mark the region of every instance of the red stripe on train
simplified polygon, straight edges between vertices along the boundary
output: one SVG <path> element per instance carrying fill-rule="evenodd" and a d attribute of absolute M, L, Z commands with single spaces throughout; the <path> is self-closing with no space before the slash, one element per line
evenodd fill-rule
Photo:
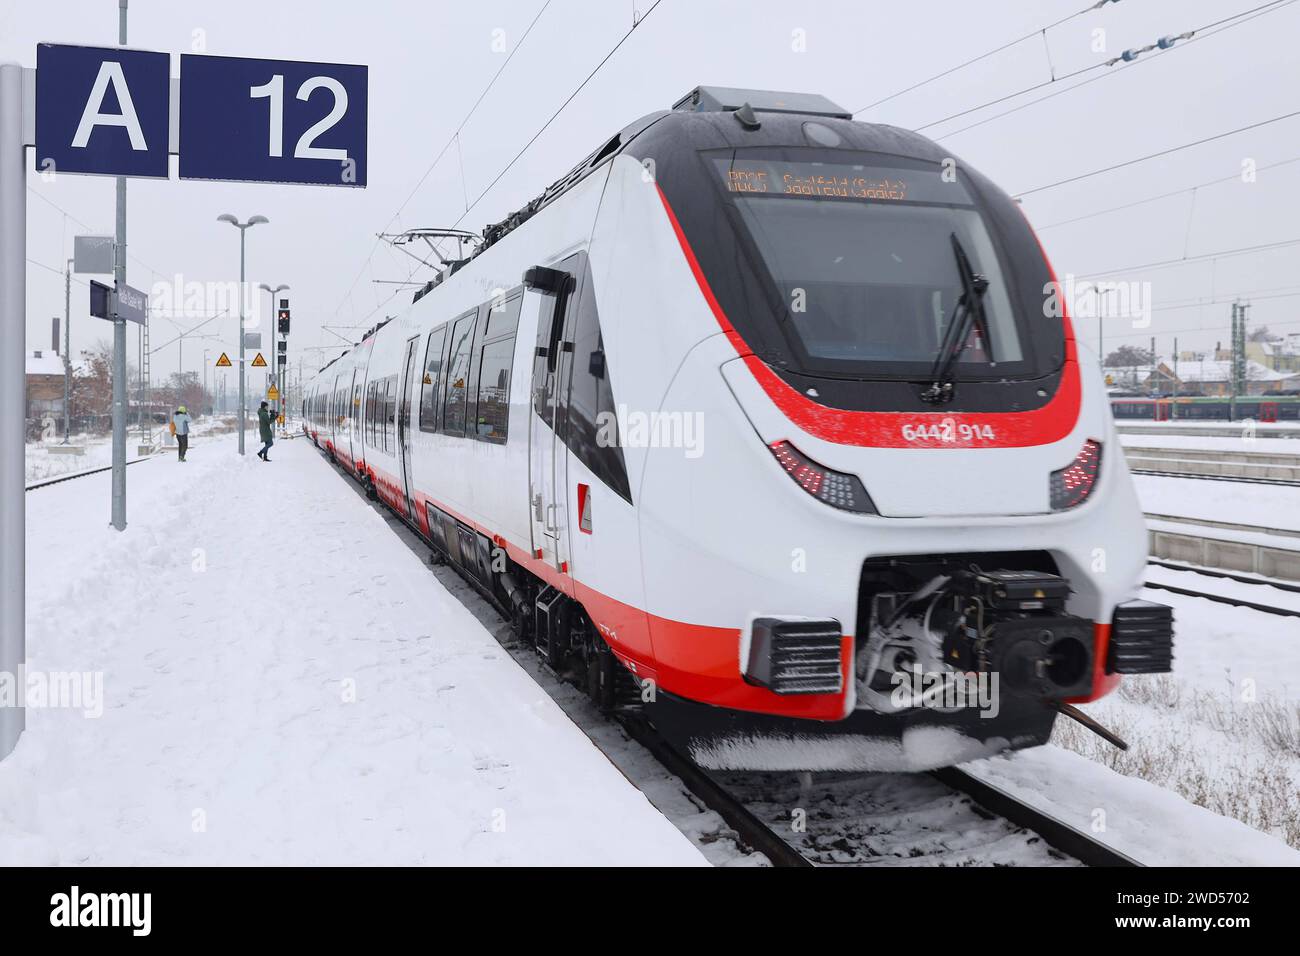
<path fill-rule="evenodd" d="M 740 629 L 694 624 L 661 617 L 612 597 L 559 570 L 501 534 L 420 490 L 411 493 L 416 505 L 415 523 L 422 533 L 429 535 L 425 504 L 430 504 L 498 543 L 516 563 L 579 602 L 617 656 L 639 677 L 653 680 L 659 689 L 696 701 L 734 709 L 810 719 L 836 720 L 844 717 L 844 693 L 785 696 L 745 683 L 739 671 Z M 380 497 L 399 512 L 404 511 L 401 480 L 369 463 L 365 470 L 373 472 Z M 841 670 L 847 681 L 854 638 L 846 634 L 842 639 Z"/>
<path fill-rule="evenodd" d="M 1053 443 L 1069 435 L 1078 420 L 1082 397 L 1075 342 L 1068 314 L 1062 317 L 1065 336 L 1066 357 L 1059 387 L 1055 395 L 1040 409 L 1022 412 L 990 413 L 938 412 L 872 412 L 835 409 L 816 403 L 782 380 L 772 369 L 752 352 L 724 313 L 663 191 L 659 188 L 661 201 L 690 268 L 721 330 L 768 396 L 786 417 L 806 432 L 824 441 L 866 447 L 917 448 L 971 448 L 1024 447 Z M 934 428 L 934 435 L 960 436 L 964 425 L 981 427 L 969 429 L 972 438 L 952 440 L 938 437 L 903 438 L 903 426 Z M 988 425 L 995 437 L 986 439 L 975 437 Z M 1048 262 L 1054 284 L 1057 279 Z"/>

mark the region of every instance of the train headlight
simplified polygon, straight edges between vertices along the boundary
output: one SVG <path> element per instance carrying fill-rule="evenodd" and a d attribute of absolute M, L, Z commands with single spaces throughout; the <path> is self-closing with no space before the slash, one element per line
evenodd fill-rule
<path fill-rule="evenodd" d="M 787 473 L 809 494 L 827 504 L 842 510 L 865 514 L 879 514 L 861 482 L 856 476 L 827 469 L 803 455 L 789 441 L 781 440 L 770 444 L 769 448 Z"/>
<path fill-rule="evenodd" d="M 1050 478 L 1050 502 L 1052 510 L 1057 511 L 1070 509 L 1080 504 L 1088 498 L 1096 482 L 1100 470 L 1101 444 L 1091 439 L 1086 441 L 1072 463 L 1065 468 L 1052 472 Z"/>

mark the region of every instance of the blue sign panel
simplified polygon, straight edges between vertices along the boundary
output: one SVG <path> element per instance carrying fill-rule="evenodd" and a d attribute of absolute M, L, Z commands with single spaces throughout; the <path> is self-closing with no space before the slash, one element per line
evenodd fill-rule
<path fill-rule="evenodd" d="M 45 171 L 167 178 L 168 174 L 170 63 L 169 54 L 125 49 L 39 44 L 37 53 L 35 169 Z"/>
<path fill-rule="evenodd" d="M 181 55 L 179 167 L 180 178 L 336 185 L 365 187 L 367 172 L 367 103 L 368 71 L 366 66 L 193 55 Z"/>
<path fill-rule="evenodd" d="M 112 319 L 112 306 L 111 302 L 112 288 L 105 284 L 91 279 L 89 286 L 89 293 L 90 299 L 89 316 L 105 319 Z"/>
<path fill-rule="evenodd" d="M 116 286 L 116 304 L 115 317 L 143 325 L 147 323 L 147 310 L 148 296 L 143 292 L 123 283 Z"/>

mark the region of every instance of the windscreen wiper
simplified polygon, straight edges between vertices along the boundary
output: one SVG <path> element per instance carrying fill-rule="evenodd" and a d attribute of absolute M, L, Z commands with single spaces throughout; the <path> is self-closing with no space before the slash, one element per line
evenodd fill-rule
<path fill-rule="evenodd" d="M 966 343 L 972 324 L 978 329 L 985 349 L 991 354 L 992 345 L 982 299 L 990 284 L 984 275 L 974 272 L 963 247 L 954 231 L 950 237 L 964 291 L 954 308 L 953 316 L 946 327 L 931 373 L 931 384 L 922 394 L 923 400 L 933 404 L 941 404 L 950 400 L 953 393 L 953 375 L 956 363 Z"/>

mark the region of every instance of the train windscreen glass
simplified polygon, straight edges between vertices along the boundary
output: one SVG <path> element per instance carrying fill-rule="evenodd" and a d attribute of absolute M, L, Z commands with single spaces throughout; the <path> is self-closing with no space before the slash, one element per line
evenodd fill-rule
<path fill-rule="evenodd" d="M 960 181 L 948 181 L 937 172 L 844 163 L 796 162 L 729 155 L 711 161 L 783 299 L 787 321 L 812 359 L 838 366 L 912 364 L 932 362 L 964 288 L 951 241 L 955 233 L 974 270 L 990 281 L 983 301 L 991 342 L 984 342 L 973 329 L 958 362 L 971 373 L 994 372 L 998 363 L 1019 362 L 1023 351 L 1003 272 L 982 216 Z"/>

